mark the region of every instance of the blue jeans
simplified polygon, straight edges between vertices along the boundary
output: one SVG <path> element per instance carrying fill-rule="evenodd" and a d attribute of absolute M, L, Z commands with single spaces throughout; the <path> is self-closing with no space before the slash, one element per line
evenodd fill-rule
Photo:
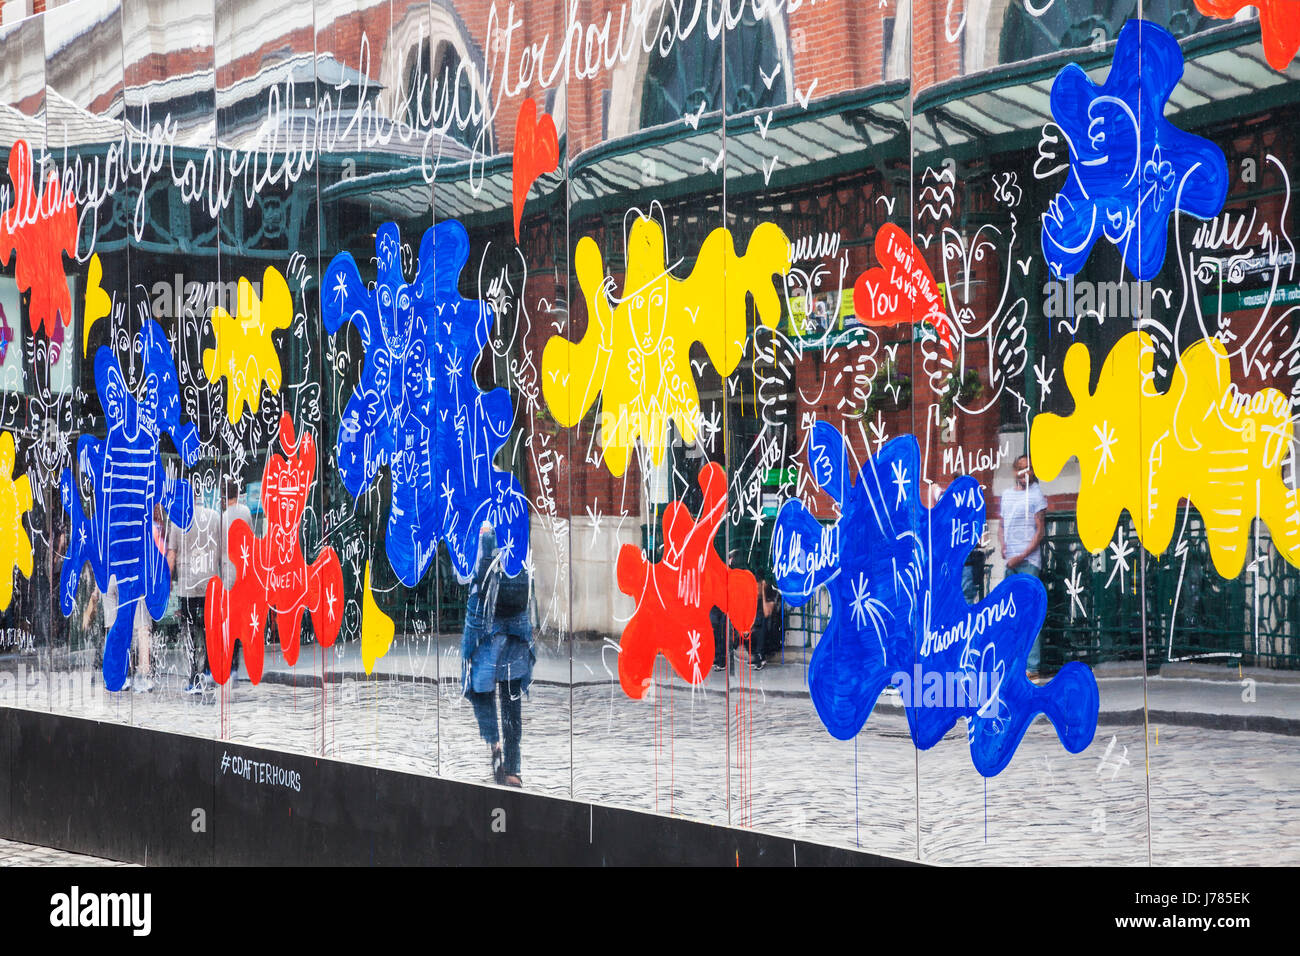
<path fill-rule="evenodd" d="M 1037 673 L 1040 667 L 1041 645 L 1041 629 L 1040 629 L 1030 649 L 1026 662 L 1026 671 L 1032 673 Z M 1023 561 L 1013 569 L 1007 569 L 1006 577 L 1019 574 L 1029 574 L 1037 578 L 1041 578 L 1041 569 L 1027 561 Z"/>
<path fill-rule="evenodd" d="M 522 680 L 498 681 L 496 691 L 478 692 L 471 691 L 466 694 L 472 704 L 481 735 L 490 746 L 495 746 L 504 734 L 504 773 L 518 775 L 521 767 L 522 706 Z M 501 722 L 499 735 L 497 715 L 497 697 L 500 698 Z"/>
<path fill-rule="evenodd" d="M 525 693 L 531 683 L 534 658 L 531 622 L 527 610 L 515 616 L 488 618 L 478 612 L 476 603 L 472 598 L 466 614 L 461 646 L 462 668 L 462 687 L 467 696 L 471 691 L 491 694 L 498 682 L 520 681 Z"/>

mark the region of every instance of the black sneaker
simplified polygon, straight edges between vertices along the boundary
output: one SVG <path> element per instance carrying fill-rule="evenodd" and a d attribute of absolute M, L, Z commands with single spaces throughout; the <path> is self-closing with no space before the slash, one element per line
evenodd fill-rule
<path fill-rule="evenodd" d="M 762 669 L 766 666 L 766 662 L 765 658 L 758 658 L 751 662 L 753 670 L 757 671 Z"/>

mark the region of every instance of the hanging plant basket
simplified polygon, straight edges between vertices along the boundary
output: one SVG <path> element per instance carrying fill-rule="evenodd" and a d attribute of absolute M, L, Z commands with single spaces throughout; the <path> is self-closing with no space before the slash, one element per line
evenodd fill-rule
<path fill-rule="evenodd" d="M 879 413 L 891 413 L 900 411 L 909 407 L 912 399 L 912 385 L 910 377 L 900 371 L 893 360 L 881 364 L 870 383 L 871 387 L 864 412 L 865 418 L 873 418 Z"/>

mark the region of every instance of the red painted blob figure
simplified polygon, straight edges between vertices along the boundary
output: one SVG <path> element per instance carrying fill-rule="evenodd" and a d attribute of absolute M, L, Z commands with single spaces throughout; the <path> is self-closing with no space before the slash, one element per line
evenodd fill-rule
<path fill-rule="evenodd" d="M 342 570 L 334 549 L 324 547 L 309 566 L 300 545 L 300 526 L 316 467 L 316 445 L 311 431 L 305 431 L 298 442 L 288 413 L 280 421 L 280 441 L 286 455 L 272 453 L 267 460 L 262 485 L 262 498 L 267 524 L 265 536 L 256 539 L 249 525 L 240 518 L 231 524 L 227 548 L 237 576 L 232 589 L 225 591 L 220 576 L 210 579 L 205 596 L 206 641 L 212 676 L 221 685 L 229 679 L 235 640 L 243 644 L 248 675 L 254 685 L 260 681 L 263 668 L 263 632 L 269 612 L 275 612 L 281 648 L 287 663 L 294 666 L 298 656 L 301 619 L 305 610 L 310 613 L 319 644 L 329 648 L 337 638 L 344 607 Z"/>
<path fill-rule="evenodd" d="M 709 611 L 715 607 L 724 612 L 743 640 L 747 637 L 755 619 L 758 587 L 751 572 L 729 568 L 714 549 L 715 534 L 726 513 L 726 478 L 718 463 L 709 463 L 698 476 L 704 499 L 698 522 L 679 500 L 668 504 L 663 515 L 664 560 L 656 563 L 647 562 L 644 552 L 632 545 L 623 545 L 617 565 L 617 580 L 620 590 L 636 599 L 636 611 L 622 634 L 618 671 L 622 688 L 632 698 L 641 699 L 650 687 L 656 656 L 662 652 L 678 675 L 693 684 L 701 683 L 713 664 L 715 653 Z"/>
<path fill-rule="evenodd" d="M 57 320 L 66 325 L 72 321 L 70 294 L 63 265 L 63 254 L 75 257 L 77 244 L 77 208 L 71 190 L 63 192 L 57 175 L 51 171 L 42 194 L 37 192 L 31 151 L 26 140 L 15 141 L 7 160 L 14 201 L 0 216 L 0 264 L 8 264 L 11 255 L 16 256 L 15 275 L 19 290 L 30 293 L 30 320 L 33 331 L 43 326 L 51 339 L 56 339 Z"/>
<path fill-rule="evenodd" d="M 520 224 L 527 193 L 537 178 L 556 169 L 559 158 L 558 133 L 552 117 L 544 113 L 538 114 L 536 101 L 529 97 L 521 105 L 516 122 L 512 179 L 513 218 L 516 241 L 520 240 Z"/>

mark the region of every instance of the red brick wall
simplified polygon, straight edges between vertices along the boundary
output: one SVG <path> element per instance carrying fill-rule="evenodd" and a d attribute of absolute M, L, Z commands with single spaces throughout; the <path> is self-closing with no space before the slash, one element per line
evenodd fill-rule
<path fill-rule="evenodd" d="M 953 0 L 950 10 L 948 4 L 934 0 L 914 0 L 912 7 L 913 29 L 912 37 L 913 85 L 915 92 L 961 75 L 961 33 L 956 41 L 948 42 L 944 17 L 949 17 L 954 26 L 961 22 L 966 0 Z"/>

